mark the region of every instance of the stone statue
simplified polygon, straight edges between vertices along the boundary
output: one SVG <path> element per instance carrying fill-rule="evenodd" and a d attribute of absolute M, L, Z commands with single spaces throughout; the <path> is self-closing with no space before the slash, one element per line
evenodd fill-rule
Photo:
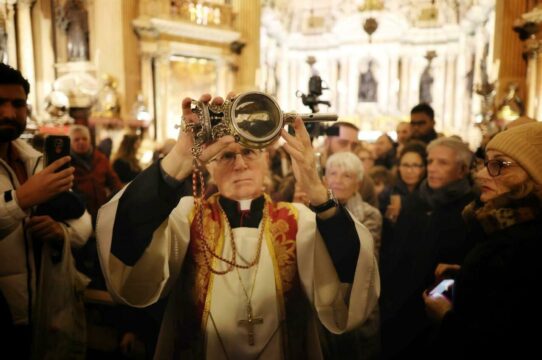
<path fill-rule="evenodd" d="M 88 13 L 85 7 L 84 0 L 67 0 L 65 4 L 57 8 L 58 16 L 57 22 L 60 28 L 65 31 L 67 39 L 67 43 L 68 61 L 85 61 L 89 60 L 89 38 Z"/>
<path fill-rule="evenodd" d="M 110 75 L 106 74 L 102 78 L 103 82 L 103 86 L 99 92 L 97 102 L 95 106 L 95 115 L 104 118 L 111 118 L 115 119 L 120 118 L 120 106 L 119 95 L 117 91 L 117 83 L 114 77 Z"/>
<path fill-rule="evenodd" d="M 419 102 L 423 103 L 432 104 L 432 95 L 431 91 L 432 85 L 434 80 L 431 74 L 430 62 L 425 68 L 422 74 L 420 79 L 419 90 Z"/>
<path fill-rule="evenodd" d="M 499 115 L 502 117 L 507 117 L 516 118 L 525 114 L 525 107 L 523 102 L 518 94 L 519 84 L 512 82 L 507 85 L 507 92 L 499 105 Z"/>
<path fill-rule="evenodd" d="M 377 95 L 378 83 L 372 71 L 373 60 L 368 62 L 368 68 L 366 72 L 360 74 L 359 79 L 358 100 L 361 102 L 377 102 Z"/>
<path fill-rule="evenodd" d="M 73 123 L 75 121 L 69 115 L 69 110 L 70 106 L 69 99 L 67 95 L 61 91 L 57 90 L 53 90 L 46 96 L 45 101 L 45 113 L 42 117 L 42 122 L 46 124 L 50 124 L 58 126 L 61 126 Z"/>

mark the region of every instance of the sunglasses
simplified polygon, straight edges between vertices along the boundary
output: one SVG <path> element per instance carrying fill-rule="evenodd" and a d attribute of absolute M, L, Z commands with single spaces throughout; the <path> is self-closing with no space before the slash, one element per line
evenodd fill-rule
<path fill-rule="evenodd" d="M 510 161 L 506 161 L 497 159 L 493 159 L 491 160 L 487 160 L 483 163 L 487 169 L 490 176 L 495 177 L 500 175 L 503 168 L 507 168 L 514 165 L 514 163 Z"/>

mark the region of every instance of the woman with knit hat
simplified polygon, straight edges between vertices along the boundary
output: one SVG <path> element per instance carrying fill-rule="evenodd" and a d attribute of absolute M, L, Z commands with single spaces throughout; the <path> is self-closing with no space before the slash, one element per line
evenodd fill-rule
<path fill-rule="evenodd" d="M 540 298 L 534 294 L 539 293 L 542 275 L 542 123 L 536 122 L 517 126 L 497 134 L 487 145 L 485 167 L 475 175 L 481 191 L 480 200 L 467 206 L 463 212 L 471 236 L 475 237 L 478 244 L 468 255 L 462 265 L 442 265 L 437 268 L 436 275 L 450 274 L 450 270 L 456 270 L 454 287 L 451 296 L 423 294 L 428 315 L 441 324 L 434 350 L 439 352 L 439 357 L 459 359 L 472 358 L 539 358 L 542 352 L 540 330 L 535 330 L 542 322 L 542 308 Z"/>

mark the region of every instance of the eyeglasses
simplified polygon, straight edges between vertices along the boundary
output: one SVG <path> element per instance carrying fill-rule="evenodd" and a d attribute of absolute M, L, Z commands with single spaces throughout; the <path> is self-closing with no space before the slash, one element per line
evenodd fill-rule
<path fill-rule="evenodd" d="M 416 169 L 420 169 L 424 168 L 424 165 L 422 164 L 417 164 L 405 163 L 401 163 L 399 166 L 408 170 Z"/>
<path fill-rule="evenodd" d="M 258 159 L 262 151 L 248 148 L 243 148 L 238 152 L 226 151 L 220 156 L 214 158 L 210 161 L 216 161 L 218 165 L 225 166 L 233 166 L 237 158 L 237 155 L 241 155 L 241 156 L 245 162 L 251 162 Z"/>
<path fill-rule="evenodd" d="M 490 176 L 495 177 L 500 175 L 501 173 L 502 168 L 506 168 L 514 165 L 514 163 L 510 161 L 506 161 L 498 159 L 493 159 L 491 160 L 487 160 L 483 163 L 487 169 Z"/>

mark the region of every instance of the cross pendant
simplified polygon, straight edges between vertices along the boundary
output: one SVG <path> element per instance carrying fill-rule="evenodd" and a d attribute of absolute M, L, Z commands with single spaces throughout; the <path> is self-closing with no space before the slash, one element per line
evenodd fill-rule
<path fill-rule="evenodd" d="M 246 326 L 248 334 L 248 343 L 251 347 L 255 344 L 254 335 L 254 325 L 258 325 L 263 323 L 263 318 L 253 318 L 253 316 L 251 304 L 247 304 L 247 319 L 245 320 L 239 320 L 238 323 L 239 326 Z"/>

